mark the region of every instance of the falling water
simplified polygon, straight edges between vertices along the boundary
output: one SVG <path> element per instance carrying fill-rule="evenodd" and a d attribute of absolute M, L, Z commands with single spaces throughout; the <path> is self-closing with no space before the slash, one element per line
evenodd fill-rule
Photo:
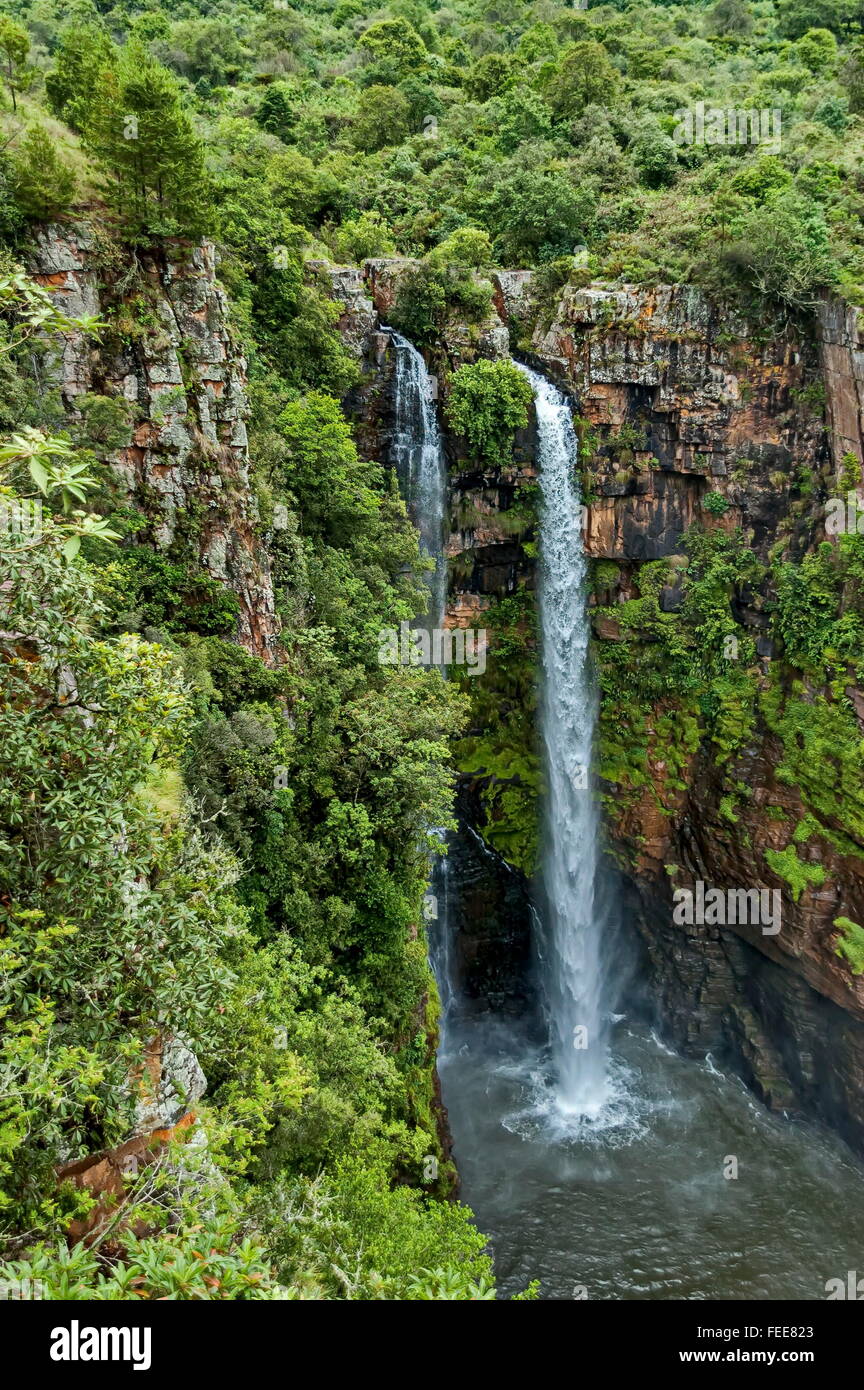
<path fill-rule="evenodd" d="M 433 384 L 421 355 L 409 341 L 391 330 L 391 337 L 397 352 L 394 389 L 394 430 L 391 450 L 401 488 L 411 517 L 418 529 L 423 552 L 435 562 L 435 569 L 426 575 L 430 591 L 429 611 L 422 623 L 431 629 L 441 626 L 446 606 L 447 572 L 444 552 L 447 493 L 447 474 L 434 403 Z"/>
<path fill-rule="evenodd" d="M 546 381 L 529 371 L 538 413 L 542 560 L 539 589 L 544 683 L 541 712 L 548 778 L 544 904 L 538 918 L 556 1085 L 550 1096 L 549 1048 L 537 1039 L 531 1018 L 514 1018 L 493 1009 L 481 1019 L 454 1008 L 438 1062 L 461 1181 L 460 1194 L 491 1241 L 501 1296 L 510 1296 L 538 1277 L 541 1298 L 560 1300 L 823 1300 L 828 1278 L 856 1268 L 864 1238 L 860 1164 L 831 1137 L 768 1114 L 735 1078 L 725 1076 L 711 1064 L 678 1058 L 638 1021 L 619 1019 L 607 1069 L 606 1034 L 610 988 L 602 969 L 609 952 L 606 874 L 598 872 L 598 829 L 588 774 L 597 706 L 588 650 L 585 574 L 576 473 L 577 450 L 567 403 Z M 738 1156 L 747 1182 L 726 1181 L 723 1154 Z M 584 1028 L 587 1048 L 573 1047 Z"/>
<path fill-rule="evenodd" d="M 396 356 L 394 388 L 394 426 L 391 453 L 403 495 L 410 515 L 419 532 L 421 548 L 436 566 L 424 575 L 430 591 L 428 612 L 414 623 L 431 631 L 442 626 L 446 609 L 447 586 L 446 537 L 447 479 L 446 464 L 435 410 L 433 384 L 420 353 L 407 339 L 390 330 Z M 425 899 L 430 961 L 438 986 L 441 1003 L 441 1037 L 443 1042 L 447 1020 L 454 997 L 448 909 L 449 865 L 445 852 L 436 857 L 432 864 L 430 890 Z M 446 831 L 438 830 L 442 845 L 446 849 Z"/>
<path fill-rule="evenodd" d="M 543 674 L 541 720 L 547 779 L 547 792 L 543 883 L 545 904 L 542 952 L 559 1110 L 569 1116 L 595 1118 L 608 1098 L 607 1063 L 607 1016 L 602 997 L 601 941 L 602 921 L 596 897 L 598 861 L 598 818 L 590 771 L 598 700 L 590 657 L 586 586 L 586 572 L 577 471 L 578 449 L 570 409 L 564 397 L 541 376 L 520 364 L 534 391 L 538 429 L 538 461 L 541 496 L 540 536 L 541 540 L 540 605 Z"/>

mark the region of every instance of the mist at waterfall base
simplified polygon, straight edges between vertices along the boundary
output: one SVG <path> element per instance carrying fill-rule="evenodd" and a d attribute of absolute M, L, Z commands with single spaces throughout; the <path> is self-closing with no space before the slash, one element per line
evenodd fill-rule
<path fill-rule="evenodd" d="M 864 1221 L 860 1200 L 863 1171 L 838 1141 L 806 1126 L 769 1115 L 737 1079 L 724 1076 L 711 1064 L 679 1059 L 643 1027 L 609 1012 L 617 993 L 602 948 L 612 937 L 616 917 L 598 863 L 593 800 L 579 784 L 578 765 L 588 752 L 595 713 L 587 655 L 581 540 L 574 528 L 574 458 L 566 469 L 556 449 L 575 450 L 557 391 L 532 373 L 539 418 L 547 423 L 544 501 L 564 500 L 544 516 L 560 533 L 542 538 L 549 555 L 570 544 L 575 571 L 550 574 L 543 592 L 544 641 L 553 643 L 551 663 L 544 660 L 545 679 L 578 668 L 573 690 L 544 690 L 542 713 L 546 746 L 559 730 L 570 751 L 551 778 L 545 835 L 552 836 L 556 820 L 569 825 L 582 851 L 574 863 L 572 843 L 547 859 L 535 941 L 547 1024 L 540 1034 L 530 1020 L 471 1014 L 460 996 L 449 926 L 449 905 L 461 889 L 449 857 L 439 858 L 431 880 L 435 907 L 428 923 L 431 958 L 443 1007 L 438 1065 L 464 1200 L 489 1238 L 503 1298 L 538 1278 L 543 1299 L 823 1299 L 826 1281 L 860 1266 Z M 424 549 L 431 557 L 429 627 L 442 621 L 446 596 L 446 472 L 430 382 L 422 359 L 411 344 L 394 333 L 394 464 Z M 576 1026 L 595 1038 L 596 1050 L 571 1048 Z M 577 942 L 560 938 L 568 920 L 587 931 Z M 730 1155 L 737 1160 L 738 1177 L 728 1178 Z M 582 630 L 565 630 L 575 614 Z"/>
<path fill-rule="evenodd" d="M 539 1279 L 541 1299 L 640 1300 L 824 1300 L 827 1280 L 861 1269 L 864 1229 L 861 1195 L 864 1171 L 838 1140 L 813 1128 L 767 1112 L 736 1078 L 724 1076 L 711 1064 L 676 1057 L 642 1026 L 620 1020 L 612 1030 L 611 1053 L 621 1109 L 620 1127 L 592 1138 L 584 1132 L 555 1139 L 536 1114 L 536 1093 L 548 1065 L 542 1049 L 516 1023 L 485 1016 L 468 1020 L 453 1014 L 438 1066 L 461 1180 L 460 1195 L 491 1242 L 500 1296 L 507 1297 Z M 729 1177 L 731 1156 L 737 1160 L 737 1177 Z"/>

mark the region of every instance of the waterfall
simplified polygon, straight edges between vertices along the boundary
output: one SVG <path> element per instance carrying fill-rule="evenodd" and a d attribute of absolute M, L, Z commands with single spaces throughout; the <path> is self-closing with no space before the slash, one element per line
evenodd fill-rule
<path fill-rule="evenodd" d="M 542 964 L 557 1085 L 556 1104 L 566 1115 L 595 1117 L 607 1101 L 607 1014 L 603 1002 L 601 959 L 602 918 L 596 898 L 599 820 L 592 788 L 591 761 L 598 700 L 590 656 L 582 518 L 577 471 L 578 448 L 569 406 L 563 396 L 544 378 L 519 363 L 534 391 L 538 431 L 538 466 L 541 497 L 540 534 L 541 565 L 539 598 L 542 651 L 541 727 L 547 784 L 543 870 Z"/>
<path fill-rule="evenodd" d="M 447 527 L 447 471 L 434 402 L 433 381 L 418 350 L 400 334 L 388 329 L 395 349 L 394 420 L 391 454 L 403 498 L 420 536 L 421 551 L 434 562 L 434 569 L 424 575 L 430 591 L 428 612 L 413 625 L 426 627 L 430 632 L 444 624 L 447 595 L 447 564 L 445 550 Z M 449 886 L 449 866 L 446 854 L 446 833 L 438 830 L 443 852 L 432 863 L 430 889 L 425 901 L 430 963 L 437 982 L 441 1003 L 440 1034 L 443 1041 L 447 1018 L 454 999 L 452 976 L 448 906 Z"/>
<path fill-rule="evenodd" d="M 433 384 L 421 355 L 411 342 L 389 329 L 396 353 L 394 393 L 394 429 L 391 451 L 402 493 L 412 519 L 419 531 L 422 551 L 435 562 L 435 568 L 425 576 L 430 589 L 429 609 L 423 624 L 431 629 L 441 626 L 446 608 L 447 568 L 444 551 L 447 497 L 447 472 L 434 403 Z"/>

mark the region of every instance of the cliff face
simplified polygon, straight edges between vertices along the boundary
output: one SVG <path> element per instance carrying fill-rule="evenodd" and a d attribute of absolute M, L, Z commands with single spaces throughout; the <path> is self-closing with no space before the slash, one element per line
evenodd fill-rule
<path fill-rule="evenodd" d="M 639 596 L 641 567 L 653 561 L 670 561 L 659 607 L 673 613 L 680 605 L 681 537 L 696 523 L 732 535 L 739 527 L 763 566 L 778 552 L 797 563 L 824 539 L 825 500 L 842 491 L 840 477 L 851 453 L 861 461 L 864 363 L 855 311 L 833 301 L 821 306 L 815 335 L 773 332 L 719 315 L 690 288 L 569 288 L 544 317 L 533 302 L 530 272 L 504 272 L 495 276 L 495 315 L 525 356 L 573 397 L 581 437 L 587 550 L 605 576 L 592 595 L 599 661 L 608 661 L 622 635 L 614 606 Z M 767 866 L 766 853 L 788 851 L 792 826 L 805 824 L 809 808 L 783 771 L 784 742 L 759 714 L 731 765 L 719 766 L 708 741 L 693 740 L 672 782 L 663 735 L 648 722 L 647 777 L 636 794 L 607 797 L 606 831 L 609 847 L 623 871 L 624 912 L 641 942 L 638 996 L 667 1036 L 682 1050 L 724 1056 L 772 1106 L 817 1114 L 864 1148 L 864 981 L 838 952 L 838 917 L 861 923 L 864 906 L 864 852 L 840 817 L 809 831 L 795 851 L 812 881 L 792 888 Z M 446 438 L 451 478 L 451 623 L 493 622 L 499 601 L 517 595 L 530 604 L 534 581 L 533 516 L 525 503 L 534 480 L 534 439 L 529 429 L 518 439 L 512 466 L 487 475 L 465 457 L 459 440 Z M 529 712 L 520 722 L 510 708 L 521 692 L 496 669 L 493 642 L 488 680 L 499 685 L 461 749 L 460 815 L 527 877 L 531 855 L 513 852 L 513 827 L 531 816 L 538 786 Z M 483 921 L 473 923 L 467 906 L 453 923 L 456 955 L 467 997 L 518 1009 L 529 958 L 530 914 L 514 897 L 512 877 L 492 855 L 484 862 L 468 844 L 452 861 Z M 371 309 L 386 323 L 406 262 L 378 261 L 353 274 L 350 295 L 338 271 L 333 292 L 346 304 L 346 329 L 365 357 L 365 383 L 353 403 L 367 446 L 387 457 L 388 346 Z M 699 882 L 721 888 L 768 887 L 782 894 L 782 930 L 766 935 L 758 924 L 676 924 L 672 890 Z M 770 592 L 747 589 L 736 619 L 755 642 L 752 677 L 760 695 L 770 690 L 778 655 L 770 632 Z M 498 356 L 505 350 L 501 330 L 485 324 L 472 343 L 472 355 Z M 447 330 L 443 371 L 464 359 L 465 334 Z M 845 691 L 864 728 L 864 696 L 850 675 Z M 749 791 L 729 814 L 729 780 Z M 825 692 L 806 688 L 798 698 L 813 702 Z"/>
<path fill-rule="evenodd" d="M 826 419 L 835 460 L 838 464 L 849 451 L 862 460 L 862 438 L 864 434 L 864 347 L 858 309 L 835 299 L 820 304 L 818 317 L 820 358 L 827 399 Z"/>
<path fill-rule="evenodd" d="M 279 630 L 267 557 L 255 534 L 256 511 L 249 484 L 245 363 L 232 337 L 224 292 L 216 281 L 213 244 L 174 244 L 140 260 L 134 277 L 104 265 L 101 248 L 90 227 L 49 228 L 39 236 L 31 257 L 31 271 L 67 314 L 97 316 L 107 324 L 95 345 L 77 333 L 68 334 L 62 348 L 48 357 L 46 387 L 56 390 L 69 423 L 82 420 L 81 406 L 94 395 L 127 403 L 128 442 L 102 452 L 126 500 L 148 517 L 148 530 L 138 538 L 166 554 L 177 553 L 196 561 L 211 579 L 231 590 L 240 602 L 235 638 L 269 663 L 273 658 Z"/>
<path fill-rule="evenodd" d="M 135 509 L 146 526 L 135 533 L 135 542 L 188 564 L 237 597 L 235 639 L 270 665 L 277 655 L 278 626 L 267 554 L 259 538 L 254 498 L 250 490 L 245 363 L 231 334 L 225 294 L 216 281 L 213 245 L 170 244 L 135 263 L 134 272 L 105 260 L 105 248 L 89 226 L 45 228 L 30 251 L 30 271 L 71 317 L 98 317 L 104 325 L 95 340 L 75 331 L 48 345 L 41 363 L 45 395 L 53 393 L 65 427 L 86 428 L 94 402 L 111 421 L 111 431 L 92 445 L 101 462 L 108 464 L 120 501 Z M 124 1194 L 124 1176 L 153 1161 L 176 1133 L 195 1125 L 195 1106 L 207 1085 L 195 1056 L 179 1037 L 156 1033 L 141 1066 L 128 1080 L 136 1099 L 134 1130 L 122 1146 L 65 1164 L 57 1173 L 97 1199 L 88 1217 L 71 1225 L 72 1236 L 89 1237 L 102 1227 Z"/>
<path fill-rule="evenodd" d="M 701 500 L 709 490 L 719 492 L 729 504 L 722 523 L 729 531 L 740 525 L 752 531 L 754 546 L 764 553 L 787 515 L 798 468 L 821 473 L 827 458 L 821 414 L 808 407 L 801 394 L 818 369 L 815 346 L 782 336 L 761 344 L 749 337 L 747 324 L 716 316 L 695 289 L 664 286 L 648 291 L 589 288 L 568 292 L 558 306 L 551 326 L 535 331 L 532 347 L 548 373 L 575 392 L 581 414 L 597 435 L 590 463 L 592 491 L 588 516 L 587 547 L 591 555 L 632 566 L 675 553 L 683 532 L 702 517 Z"/>
<path fill-rule="evenodd" d="M 845 454 L 862 455 L 860 400 L 864 377 L 854 312 L 836 304 L 822 306 L 820 339 L 811 343 L 787 335 L 756 342 L 745 324 L 718 320 L 698 293 L 684 288 L 661 287 L 648 291 L 584 289 L 566 293 L 551 323 L 536 330 L 532 347 L 551 375 L 575 390 L 592 438 L 584 464 L 590 497 L 586 535 L 589 553 L 618 567 L 604 603 L 638 594 L 643 563 L 679 554 L 681 536 L 696 520 L 731 531 L 740 526 L 763 562 L 777 545 L 796 562 L 824 538 L 824 498 L 841 490 L 835 477 Z M 720 770 L 704 741 L 691 750 L 676 789 L 669 790 L 664 742 L 650 726 L 649 779 L 635 800 L 617 809 L 611 797 L 607 831 L 626 866 L 625 879 L 632 917 L 642 937 L 656 1019 L 680 1047 L 730 1055 L 753 1086 L 774 1106 L 810 1109 L 838 1127 L 860 1147 L 864 1142 L 864 982 L 837 953 L 837 917 L 860 921 L 864 902 L 864 861 L 841 819 L 827 826 L 845 836 L 840 845 L 814 830 L 800 847 L 802 862 L 820 868 L 797 894 L 767 866 L 765 853 L 786 851 L 793 826 L 804 824 L 809 808 L 782 773 L 783 743 L 760 717 L 730 767 Z M 782 893 L 782 927 L 769 935 L 758 925 L 675 925 L 672 888 L 698 882 L 722 888 L 770 887 Z M 753 593 L 738 619 L 755 640 L 757 687 L 769 690 L 776 653 L 767 632 L 765 594 Z M 595 625 L 601 665 L 620 633 L 608 615 Z M 749 791 L 730 818 L 724 799 L 732 778 Z M 673 582 L 661 592 L 661 607 L 673 611 L 680 600 Z M 713 520 L 702 504 L 708 493 L 723 499 Z M 860 714 L 864 703 L 853 683 L 845 691 Z M 824 388 L 828 430 L 823 420 L 820 387 Z"/>

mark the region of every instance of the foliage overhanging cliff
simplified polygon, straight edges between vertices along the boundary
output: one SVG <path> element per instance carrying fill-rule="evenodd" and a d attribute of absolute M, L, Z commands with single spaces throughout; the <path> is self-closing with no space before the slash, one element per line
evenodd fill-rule
<path fill-rule="evenodd" d="M 360 358 L 317 262 L 412 257 L 395 309 L 401 327 L 451 368 L 508 348 L 494 300 L 504 301 L 513 345 L 541 351 L 563 303 L 591 322 L 579 290 L 593 281 L 693 285 L 768 342 L 792 344 L 829 293 L 860 303 L 864 60 L 856 0 L 570 7 L 513 0 L 416 1 L 174 6 L 9 0 L 0 19 L 2 67 L 0 422 L 6 510 L 41 501 L 42 529 L 3 531 L 3 873 L 0 914 L 4 1094 L 0 1111 L 0 1228 L 13 1277 L 35 1276 L 57 1297 L 490 1297 L 489 1263 L 463 1209 L 445 1199 L 453 1183 L 434 1090 L 435 995 L 425 958 L 421 908 L 430 832 L 449 816 L 448 736 L 464 730 L 465 697 L 427 672 L 379 667 L 377 634 L 423 606 L 418 545 L 391 475 L 354 440 L 339 401 L 366 388 Z M 701 738 L 717 746 L 719 823 L 745 815 L 738 758 L 757 707 L 807 800 L 789 845 L 767 847 L 803 891 L 814 874 L 791 843 L 857 858 L 858 780 L 844 781 L 840 811 L 811 751 L 859 746 L 846 688 L 858 648 L 859 540 L 825 551 L 744 554 L 732 518 L 690 541 L 685 582 L 676 540 L 635 573 L 598 537 L 597 587 L 599 636 L 608 641 L 607 692 L 631 723 L 606 727 L 604 769 L 633 818 L 644 789 L 669 817 Z M 506 542 L 505 595 L 493 614 L 505 699 L 475 710 L 458 752 L 465 771 L 494 768 L 490 810 L 512 862 L 531 867 L 530 616 L 515 575 L 531 569 L 532 481 L 524 443 L 497 411 L 503 376 L 490 411 L 492 450 L 463 471 L 461 530 L 473 540 L 489 518 L 488 479 L 508 497 L 474 573 Z M 669 461 L 637 378 L 627 400 L 585 403 L 586 474 L 600 496 L 639 497 Z M 782 111 L 780 146 L 676 141 L 682 111 L 703 106 Z M 738 597 L 762 592 L 770 565 L 774 627 L 797 674 L 761 681 Z M 809 363 L 780 384 L 794 399 L 793 451 L 815 431 L 817 372 Z M 626 357 L 642 312 L 603 293 L 609 333 Z M 485 274 L 494 264 L 536 267 L 524 322 L 512 280 Z M 724 638 L 738 635 L 744 657 L 732 673 L 719 663 Z M 807 480 L 796 478 L 787 516 L 793 543 Z M 683 358 L 697 324 L 659 335 Z M 716 516 L 739 505 L 726 482 L 712 489 Z M 846 913 L 847 964 L 857 971 L 860 945 Z M 565 331 L 546 353 L 566 376 Z M 658 774 L 653 739 L 665 736 L 671 750 Z"/>

